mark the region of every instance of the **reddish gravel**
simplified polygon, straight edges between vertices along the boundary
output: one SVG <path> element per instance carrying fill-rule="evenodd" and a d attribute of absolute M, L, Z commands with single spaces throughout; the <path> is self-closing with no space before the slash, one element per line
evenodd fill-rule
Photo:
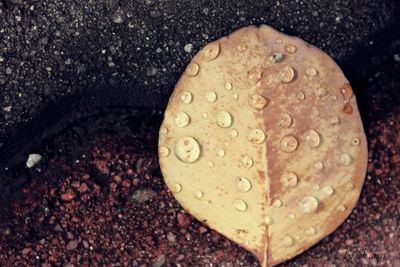
<path fill-rule="evenodd" d="M 11 203 L 11 207 L 3 212 L 3 221 L 0 226 L 0 261 L 2 266 L 212 266 L 258 266 L 256 259 L 250 254 L 222 236 L 206 227 L 182 210 L 163 183 L 156 157 L 157 136 L 154 130 L 145 129 L 135 132 L 124 127 L 124 133 L 100 132 L 81 142 L 76 142 L 75 135 L 67 134 L 55 145 L 57 149 L 44 148 L 44 158 L 38 168 L 29 170 L 26 175 L 29 179 L 23 184 L 22 195 Z M 360 201 L 350 217 L 337 231 L 312 248 L 282 266 L 400 266 L 400 137 L 398 133 L 400 126 L 399 108 L 381 119 L 372 120 L 368 128 L 370 159 L 366 181 Z"/>

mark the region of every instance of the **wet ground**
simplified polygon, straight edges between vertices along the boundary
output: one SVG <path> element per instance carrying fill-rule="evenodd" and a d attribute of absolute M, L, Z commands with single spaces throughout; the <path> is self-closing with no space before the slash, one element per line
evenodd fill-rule
<path fill-rule="evenodd" d="M 38 1 L 4 0 L 0 3 L 0 185 L 1 192 L 0 261 L 5 266 L 208 266 L 257 266 L 257 262 L 250 254 L 195 220 L 181 209 L 163 184 L 156 156 L 157 130 L 167 98 L 188 61 L 204 43 L 224 35 L 241 26 L 257 23 L 267 23 L 286 32 L 297 35 L 325 50 L 338 61 L 355 90 L 369 143 L 369 161 L 368 172 L 360 200 L 352 214 L 339 229 L 309 250 L 282 266 L 400 266 L 400 111 L 400 38 L 399 5 L 394 1 L 315 1 L 282 3 L 278 1 L 250 5 L 236 1 L 230 4 L 195 1 L 83 1 Z M 40 164 L 31 169 L 24 167 L 27 155 L 34 152 L 44 156 Z"/>

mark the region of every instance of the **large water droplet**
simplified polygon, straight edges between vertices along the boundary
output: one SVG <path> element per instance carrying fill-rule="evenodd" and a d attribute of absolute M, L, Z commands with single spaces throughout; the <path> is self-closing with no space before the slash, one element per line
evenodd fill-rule
<path fill-rule="evenodd" d="M 309 214 L 315 212 L 318 208 L 318 199 L 312 196 L 305 196 L 299 203 L 299 208 L 302 213 Z"/>
<path fill-rule="evenodd" d="M 270 225 L 274 222 L 273 221 L 272 217 L 268 216 L 269 215 L 265 215 L 264 220 L 264 221 L 266 225 Z"/>
<path fill-rule="evenodd" d="M 252 187 L 251 183 L 247 178 L 243 177 L 237 177 L 236 180 L 236 187 L 238 191 L 243 192 L 248 192 L 251 188 Z"/>
<path fill-rule="evenodd" d="M 306 75 L 310 77 L 312 77 L 316 76 L 318 72 L 317 71 L 316 69 L 311 67 L 311 68 L 306 69 Z"/>
<path fill-rule="evenodd" d="M 182 185 L 178 183 L 177 183 L 173 185 L 173 189 L 175 193 L 177 193 L 181 192 L 182 188 Z"/>
<path fill-rule="evenodd" d="M 284 152 L 289 153 L 294 151 L 297 149 L 298 143 L 297 139 L 293 136 L 291 135 L 287 135 L 283 137 L 282 138 L 280 142 L 280 149 Z"/>
<path fill-rule="evenodd" d="M 236 199 L 238 200 L 235 200 L 234 205 L 236 209 L 237 210 L 243 212 L 247 210 L 247 206 L 246 202 L 240 199 Z"/>
<path fill-rule="evenodd" d="M 247 168 L 251 168 L 253 166 L 254 162 L 252 158 L 248 156 L 246 156 L 242 158 L 242 161 L 245 167 L 246 166 Z"/>
<path fill-rule="evenodd" d="M 197 63 L 193 63 L 195 62 L 191 63 L 187 66 L 187 67 L 185 71 L 185 74 L 190 77 L 194 77 L 195 76 L 199 73 L 200 67 L 201 66 Z"/>
<path fill-rule="evenodd" d="M 311 148 L 315 148 L 319 146 L 321 139 L 320 140 L 320 135 L 315 131 L 316 130 L 310 129 L 306 131 L 303 136 L 304 142 Z"/>
<path fill-rule="evenodd" d="M 206 94 L 206 98 L 207 102 L 211 103 L 215 102 L 217 98 L 217 94 L 213 91 L 211 91 Z"/>
<path fill-rule="evenodd" d="M 332 187 L 328 186 L 324 186 L 322 189 L 322 193 L 323 192 L 327 195 L 329 196 L 333 194 L 334 191 Z"/>
<path fill-rule="evenodd" d="M 216 121 L 218 125 L 219 126 L 223 128 L 227 128 L 231 126 L 232 124 L 232 117 L 230 113 L 226 111 L 222 110 L 224 111 L 219 111 L 216 116 Z"/>
<path fill-rule="evenodd" d="M 286 187 L 295 187 L 297 185 L 298 179 L 297 175 L 295 173 L 291 172 L 286 172 L 288 173 L 284 173 L 281 177 L 282 184 Z"/>
<path fill-rule="evenodd" d="M 294 243 L 294 239 L 290 236 L 285 236 L 283 240 L 283 246 L 286 247 L 291 247 Z"/>
<path fill-rule="evenodd" d="M 293 81 L 295 77 L 295 72 L 293 68 L 289 66 L 285 66 L 282 70 L 281 75 L 281 81 L 284 83 L 289 83 Z"/>
<path fill-rule="evenodd" d="M 261 67 L 258 65 L 254 67 L 249 71 L 248 70 L 247 76 L 249 85 L 251 86 L 257 83 L 261 78 L 262 74 Z"/>
<path fill-rule="evenodd" d="M 297 47 L 294 45 L 287 45 L 286 47 L 286 51 L 291 54 L 295 53 L 297 51 Z"/>
<path fill-rule="evenodd" d="M 307 227 L 309 228 L 305 229 L 304 233 L 308 236 L 314 235 L 316 233 L 316 229 L 313 227 Z"/>
<path fill-rule="evenodd" d="M 220 49 L 220 45 L 219 41 L 215 41 L 215 42 L 210 43 L 204 47 L 203 52 L 204 56 L 204 60 L 206 61 L 210 61 L 215 59 L 219 55 Z"/>
<path fill-rule="evenodd" d="M 191 93 L 189 91 L 185 91 L 183 92 L 182 93 L 180 99 L 182 103 L 187 104 L 191 103 L 193 97 Z"/>
<path fill-rule="evenodd" d="M 287 113 L 283 113 L 280 118 L 279 125 L 284 128 L 289 128 L 291 126 L 292 122 L 292 117 Z"/>
<path fill-rule="evenodd" d="M 195 193 L 195 197 L 200 200 L 201 199 L 204 197 L 204 193 L 201 191 L 197 190 Z"/>
<path fill-rule="evenodd" d="M 168 148 L 164 146 L 160 146 L 159 149 L 159 153 L 160 157 L 167 157 L 169 155 L 170 151 Z"/>
<path fill-rule="evenodd" d="M 262 110 L 267 105 L 269 101 L 266 98 L 259 94 L 252 94 L 249 99 L 249 105 L 253 108 L 257 110 Z"/>
<path fill-rule="evenodd" d="M 247 44 L 243 42 L 241 44 L 240 42 L 237 46 L 237 50 L 240 52 L 243 52 L 247 50 Z"/>
<path fill-rule="evenodd" d="M 248 136 L 247 136 L 249 141 L 253 143 L 260 144 L 264 142 L 266 137 L 264 131 L 260 129 L 253 129 L 249 131 Z"/>
<path fill-rule="evenodd" d="M 226 156 L 225 155 L 225 150 L 223 149 L 219 149 L 217 152 L 217 156 L 222 157 Z"/>
<path fill-rule="evenodd" d="M 183 112 L 179 112 L 181 113 L 176 114 L 175 119 L 174 117 L 175 124 L 179 127 L 186 127 L 190 122 L 190 117 L 187 113 Z"/>
<path fill-rule="evenodd" d="M 175 145 L 175 154 L 179 160 L 189 163 L 196 161 L 200 156 L 200 147 L 198 142 L 192 137 L 186 137 L 179 138 Z"/>
<path fill-rule="evenodd" d="M 340 164 L 347 166 L 351 164 L 352 160 L 351 156 L 348 154 L 344 152 L 340 154 L 339 153 L 339 157 L 338 160 Z"/>
<path fill-rule="evenodd" d="M 284 59 L 284 55 L 281 53 L 277 52 L 277 53 L 272 54 L 269 59 L 271 59 L 269 60 L 273 63 L 277 63 L 280 62 Z"/>

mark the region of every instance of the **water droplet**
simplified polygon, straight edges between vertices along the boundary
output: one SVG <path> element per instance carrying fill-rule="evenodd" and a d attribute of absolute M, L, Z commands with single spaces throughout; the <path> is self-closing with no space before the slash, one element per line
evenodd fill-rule
<path fill-rule="evenodd" d="M 274 41 L 278 44 L 281 44 L 282 43 L 282 39 L 278 38 Z"/>
<path fill-rule="evenodd" d="M 286 49 L 287 52 L 292 54 L 296 52 L 297 51 L 297 47 L 294 45 L 288 45 L 287 44 Z"/>
<path fill-rule="evenodd" d="M 286 172 L 288 173 L 284 173 L 281 177 L 282 184 L 286 187 L 295 187 L 297 185 L 298 179 L 297 175 L 295 173 L 291 172 Z"/>
<path fill-rule="evenodd" d="M 231 144 L 228 142 L 224 142 L 225 147 L 226 146 L 229 146 Z"/>
<path fill-rule="evenodd" d="M 238 98 L 238 94 L 234 94 L 232 95 L 233 99 L 237 100 Z"/>
<path fill-rule="evenodd" d="M 264 142 L 266 137 L 264 131 L 260 129 L 253 129 L 249 131 L 248 136 L 247 136 L 249 141 L 256 144 L 260 144 Z"/>
<path fill-rule="evenodd" d="M 353 92 L 351 87 L 349 83 L 346 83 L 340 90 L 340 92 L 343 98 L 343 107 L 342 111 L 347 114 L 351 114 L 353 111 L 353 109 L 350 103 L 350 101 L 353 96 Z"/>
<path fill-rule="evenodd" d="M 166 157 L 170 154 L 170 150 L 166 147 L 164 146 L 160 146 L 159 149 L 159 153 L 160 157 Z"/>
<path fill-rule="evenodd" d="M 231 129 L 230 136 L 234 138 L 238 136 L 238 131 L 235 129 L 233 129 L 232 131 Z"/>
<path fill-rule="evenodd" d="M 323 162 L 319 161 L 318 161 L 314 163 L 314 169 L 319 170 L 317 171 L 322 171 L 324 167 Z"/>
<path fill-rule="evenodd" d="M 293 81 L 295 76 L 295 72 L 293 68 L 289 66 L 285 66 L 282 70 L 281 75 L 281 81 L 284 83 L 289 83 Z"/>
<path fill-rule="evenodd" d="M 193 95 L 192 97 L 192 95 L 189 91 L 186 91 L 182 92 L 182 93 L 180 98 L 182 103 L 187 104 L 191 103 Z"/>
<path fill-rule="evenodd" d="M 296 217 L 297 216 L 293 213 L 291 212 L 287 214 L 287 218 L 291 219 L 295 219 Z"/>
<path fill-rule="evenodd" d="M 269 57 L 271 58 L 269 58 L 272 63 L 276 63 L 280 62 L 284 59 L 284 55 L 283 54 L 278 52 L 279 53 L 274 53 L 274 54 Z"/>
<path fill-rule="evenodd" d="M 266 225 L 270 225 L 274 222 L 273 221 L 272 217 L 268 216 L 269 215 L 265 215 L 264 220 L 264 221 Z"/>
<path fill-rule="evenodd" d="M 204 193 L 201 191 L 197 190 L 195 193 L 195 197 L 198 199 L 202 199 L 204 197 Z"/>
<path fill-rule="evenodd" d="M 226 156 L 225 155 L 225 150 L 223 149 L 219 149 L 217 152 L 217 156 L 222 157 Z"/>
<path fill-rule="evenodd" d="M 325 194 L 329 196 L 333 194 L 334 191 L 332 187 L 328 186 L 326 186 L 322 188 L 322 190 Z"/>
<path fill-rule="evenodd" d="M 350 165 L 352 161 L 352 159 L 350 155 L 344 152 L 340 154 L 339 155 L 339 163 L 346 166 Z"/>
<path fill-rule="evenodd" d="M 278 199 L 276 199 L 272 202 L 272 206 L 278 208 L 282 206 L 282 202 Z"/>
<path fill-rule="evenodd" d="M 182 185 L 178 183 L 176 183 L 173 185 L 173 189 L 175 193 L 177 193 L 181 192 L 182 188 Z"/>
<path fill-rule="evenodd" d="M 160 132 L 160 133 L 164 135 L 168 133 L 168 129 L 165 127 L 161 127 Z"/>
<path fill-rule="evenodd" d="M 329 122 L 331 125 L 335 125 L 340 123 L 340 119 L 338 117 L 334 116 L 333 118 L 332 116 L 329 120 Z"/>
<path fill-rule="evenodd" d="M 245 167 L 246 166 L 247 168 L 251 168 L 253 166 L 254 162 L 252 158 L 248 156 L 246 156 L 242 158 L 242 161 Z"/>
<path fill-rule="evenodd" d="M 249 71 L 248 70 L 247 76 L 249 85 L 251 86 L 257 83 L 261 78 L 262 74 L 261 67 L 258 65 L 254 67 Z"/>
<path fill-rule="evenodd" d="M 316 76 L 318 72 L 317 71 L 315 68 L 309 68 L 307 69 L 306 70 L 306 75 L 310 77 L 312 77 Z"/>
<path fill-rule="evenodd" d="M 337 209 L 342 212 L 346 211 L 347 207 L 346 209 L 346 206 L 341 204 L 341 205 L 338 206 Z"/>
<path fill-rule="evenodd" d="M 305 94 L 302 92 L 298 92 L 296 95 L 297 99 L 302 100 L 306 99 L 305 98 Z"/>
<path fill-rule="evenodd" d="M 313 227 L 307 227 L 309 228 L 305 229 L 304 233 L 308 236 L 314 235 L 316 233 L 316 229 Z"/>
<path fill-rule="evenodd" d="M 269 101 L 266 98 L 259 94 L 252 94 L 249 99 L 249 105 L 253 108 L 257 110 L 262 110 L 267 105 Z"/>
<path fill-rule="evenodd" d="M 186 127 L 190 122 L 190 117 L 187 113 L 183 112 L 181 112 L 176 115 L 174 120 L 176 125 L 179 127 Z"/>
<path fill-rule="evenodd" d="M 353 138 L 351 142 L 352 145 L 354 146 L 358 146 L 360 143 L 360 139 L 358 138 Z"/>
<path fill-rule="evenodd" d="M 203 52 L 204 56 L 204 60 L 206 61 L 210 61 L 215 59 L 219 55 L 220 49 L 220 45 L 219 41 L 215 41 L 215 42 L 210 43 L 204 47 Z"/>
<path fill-rule="evenodd" d="M 179 138 L 175 145 L 175 154 L 179 160 L 189 163 L 196 161 L 200 156 L 200 147 L 198 142 L 192 137 L 186 137 Z"/>
<path fill-rule="evenodd" d="M 197 63 L 190 63 L 187 67 L 185 71 L 186 75 L 190 77 L 194 77 L 195 76 L 199 73 L 200 67 L 201 66 Z"/>
<path fill-rule="evenodd" d="M 247 178 L 243 177 L 237 177 L 236 180 L 236 187 L 238 191 L 243 192 L 248 192 L 251 188 L 252 187 L 251 183 Z"/>
<path fill-rule="evenodd" d="M 315 197 L 311 196 L 305 196 L 299 203 L 299 208 L 302 213 L 309 214 L 315 212 L 318 208 L 318 201 Z"/>
<path fill-rule="evenodd" d="M 227 128 L 231 126 L 232 124 L 232 117 L 230 113 L 226 111 L 219 111 L 216 116 L 216 121 L 218 125 L 219 126 L 223 128 Z"/>
<path fill-rule="evenodd" d="M 290 236 L 285 236 L 283 240 L 283 246 L 286 247 L 291 247 L 294 243 L 294 239 Z"/>
<path fill-rule="evenodd" d="M 345 191 L 350 191 L 354 189 L 354 184 L 350 182 L 347 182 L 345 186 Z"/>
<path fill-rule="evenodd" d="M 201 117 L 204 119 L 207 119 L 208 118 L 208 114 L 206 113 L 202 113 Z"/>
<path fill-rule="evenodd" d="M 284 152 L 289 153 L 295 151 L 297 148 L 298 142 L 296 138 L 294 136 L 290 135 L 283 136 L 280 142 L 280 149 Z"/>
<path fill-rule="evenodd" d="M 303 136 L 304 142 L 311 148 L 315 148 L 319 146 L 321 139 L 320 141 L 320 136 L 315 130 L 311 129 L 310 129 L 306 131 Z"/>
<path fill-rule="evenodd" d="M 239 229 L 236 231 L 239 239 L 243 239 L 247 236 L 248 232 L 245 230 Z"/>
<path fill-rule="evenodd" d="M 247 44 L 243 42 L 244 43 L 240 43 L 237 45 L 237 49 L 239 52 L 243 52 L 247 50 Z"/>
<path fill-rule="evenodd" d="M 231 90 L 232 88 L 233 87 L 231 82 L 227 81 L 227 83 L 226 81 L 224 86 L 226 90 Z"/>
<path fill-rule="evenodd" d="M 280 126 L 284 128 L 289 128 L 291 126 L 292 122 L 292 117 L 287 113 L 283 113 L 280 118 L 279 125 Z"/>
<path fill-rule="evenodd" d="M 326 95 L 327 95 L 327 91 L 326 89 L 322 87 L 318 87 L 316 93 L 317 96 L 322 97 Z"/>
<path fill-rule="evenodd" d="M 246 202 L 240 199 L 236 199 L 238 200 L 235 200 L 234 205 L 236 209 L 237 210 L 243 212 L 247 210 L 247 206 Z"/>
<path fill-rule="evenodd" d="M 206 94 L 206 98 L 207 102 L 212 103 L 214 103 L 216 100 L 217 98 L 217 94 L 213 91 L 211 91 Z"/>
<path fill-rule="evenodd" d="M 320 189 L 320 185 L 318 184 L 314 184 L 313 187 L 314 190 L 318 191 Z"/>

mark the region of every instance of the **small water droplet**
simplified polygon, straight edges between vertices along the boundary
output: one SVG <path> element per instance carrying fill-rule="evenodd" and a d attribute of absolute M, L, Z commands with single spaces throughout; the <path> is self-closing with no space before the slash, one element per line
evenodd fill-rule
<path fill-rule="evenodd" d="M 241 44 L 240 42 L 237 46 L 237 50 L 240 52 L 243 52 L 247 50 L 247 44 L 243 42 Z"/>
<path fill-rule="evenodd" d="M 333 194 L 334 191 L 332 187 L 328 186 L 324 186 L 322 189 L 322 190 L 325 194 L 329 196 Z"/>
<path fill-rule="evenodd" d="M 256 144 L 260 144 L 264 142 L 266 137 L 264 131 L 260 129 L 253 129 L 249 131 L 248 136 L 247 136 L 249 141 Z"/>
<path fill-rule="evenodd" d="M 352 159 L 350 155 L 344 152 L 340 154 L 339 155 L 339 163 L 346 166 L 350 165 L 352 161 Z"/>
<path fill-rule="evenodd" d="M 309 228 L 305 229 L 304 233 L 308 236 L 314 235 L 316 233 L 316 229 L 313 227 L 307 227 Z"/>
<path fill-rule="evenodd" d="M 192 95 L 189 91 L 186 91 L 182 92 L 182 93 L 180 98 L 182 103 L 187 104 L 191 103 L 193 97 Z"/>
<path fill-rule="evenodd" d="M 228 82 L 225 82 L 224 86 L 226 90 L 231 90 L 233 87 L 231 82 L 227 81 Z"/>
<path fill-rule="evenodd" d="M 334 102 L 335 101 L 339 98 L 335 95 L 332 95 L 331 98 Z"/>
<path fill-rule="evenodd" d="M 342 204 L 338 206 L 337 209 L 342 212 L 346 211 L 346 209 L 347 209 L 345 205 Z"/>
<path fill-rule="evenodd" d="M 319 170 L 317 171 L 322 171 L 324 167 L 324 166 L 322 161 L 318 161 L 314 163 L 314 169 Z"/>
<path fill-rule="evenodd" d="M 187 163 L 191 163 L 197 160 L 200 156 L 200 147 L 198 142 L 192 137 L 186 137 L 179 138 L 175 145 L 175 154 L 179 160 L 180 160 Z"/>
<path fill-rule="evenodd" d="M 248 156 L 244 156 L 242 159 L 242 161 L 245 167 L 250 168 L 253 166 L 254 162 L 252 158 Z"/>
<path fill-rule="evenodd" d="M 320 185 L 318 184 L 314 184 L 313 187 L 313 189 L 317 191 L 320 190 Z"/>
<path fill-rule="evenodd" d="M 230 136 L 234 138 L 238 136 L 238 131 L 235 129 L 233 129 L 232 131 L 231 129 Z"/>
<path fill-rule="evenodd" d="M 288 173 L 284 173 L 281 177 L 282 184 L 286 187 L 295 187 L 297 185 L 298 179 L 297 175 L 293 172 L 286 172 Z"/>
<path fill-rule="evenodd" d="M 215 59 L 218 57 L 220 50 L 220 45 L 219 41 L 215 41 L 215 42 L 210 43 L 204 47 L 203 52 L 204 56 L 204 60 L 206 61 L 210 61 Z"/>
<path fill-rule="evenodd" d="M 213 91 L 211 91 L 206 94 L 206 98 L 207 102 L 212 103 L 214 103 L 216 100 L 217 98 L 217 94 Z"/>
<path fill-rule="evenodd" d="M 207 119 L 208 118 L 208 114 L 206 113 L 202 113 L 201 117 L 204 119 Z"/>
<path fill-rule="evenodd" d="M 291 247 L 294 243 L 294 239 L 290 236 L 285 236 L 283 240 L 283 246 L 286 247 Z"/>
<path fill-rule="evenodd" d="M 251 188 L 252 187 L 251 183 L 247 178 L 243 177 L 237 177 L 236 180 L 236 187 L 239 192 L 248 192 Z"/>
<path fill-rule="evenodd" d="M 160 132 L 161 134 L 166 135 L 168 133 L 168 129 L 165 127 L 161 127 Z"/>
<path fill-rule="evenodd" d="M 358 146 L 360 143 L 360 139 L 358 138 L 353 138 L 351 142 L 352 145 L 354 146 Z"/>
<path fill-rule="evenodd" d="M 297 51 L 297 47 L 294 45 L 288 45 L 287 44 L 286 49 L 287 52 L 292 54 L 296 52 Z"/>
<path fill-rule="evenodd" d="M 214 163 L 210 161 L 208 163 L 208 167 L 212 168 L 214 165 Z"/>
<path fill-rule="evenodd" d="M 195 193 L 195 197 L 198 199 L 202 199 L 204 197 L 204 193 L 201 191 L 197 190 Z"/>
<path fill-rule="evenodd" d="M 217 152 L 217 156 L 222 157 L 226 156 L 225 155 L 225 150 L 223 149 L 219 149 Z"/>
<path fill-rule="evenodd" d="M 284 83 L 289 83 L 293 81 L 295 77 L 295 72 L 293 68 L 289 66 L 285 66 L 282 70 L 281 75 L 281 81 Z"/>
<path fill-rule="evenodd" d="M 231 144 L 228 142 L 224 142 L 225 147 L 226 146 L 229 146 Z"/>
<path fill-rule="evenodd" d="M 247 210 L 247 206 L 246 202 L 240 199 L 236 199 L 238 200 L 235 200 L 234 205 L 236 209 L 237 210 L 243 212 Z"/>
<path fill-rule="evenodd" d="M 326 89 L 322 87 L 318 87 L 316 91 L 316 95 L 320 97 L 324 97 L 323 96 L 327 95 L 327 93 L 328 93 Z"/>
<path fill-rule="evenodd" d="M 266 225 L 270 225 L 274 222 L 273 221 L 272 217 L 268 216 L 269 215 L 265 215 L 264 220 L 264 221 Z"/>
<path fill-rule="evenodd" d="M 291 126 L 292 122 L 292 117 L 287 113 L 283 113 L 280 118 L 279 125 L 280 126 L 284 128 L 289 128 Z"/>
<path fill-rule="evenodd" d="M 354 184 L 350 182 L 347 182 L 345 186 L 345 191 L 350 191 L 354 189 Z"/>
<path fill-rule="evenodd" d="M 245 230 L 239 229 L 236 231 L 239 239 L 243 239 L 247 236 L 248 232 Z"/>
<path fill-rule="evenodd" d="M 227 128 L 231 126 L 232 124 L 232 117 L 230 113 L 226 111 L 222 110 L 224 111 L 219 111 L 216 116 L 216 121 L 218 125 L 219 126 L 223 128 Z"/>
<path fill-rule="evenodd" d="M 178 183 L 176 183 L 173 185 L 173 189 L 175 193 L 177 193 L 181 192 L 182 188 L 182 185 Z"/>
<path fill-rule="evenodd" d="M 304 133 L 303 138 L 305 143 L 311 148 L 315 148 L 319 146 L 321 139 L 320 140 L 320 135 L 316 131 L 312 129 L 309 129 Z"/>
<path fill-rule="evenodd" d="M 170 154 L 170 150 L 166 147 L 164 146 L 160 146 L 159 149 L 159 153 L 160 157 L 166 157 Z"/>
<path fill-rule="evenodd" d="M 306 99 L 305 98 L 305 94 L 302 92 L 298 92 L 296 95 L 297 99 L 302 100 Z"/>
<path fill-rule="evenodd" d="M 295 219 L 296 217 L 297 216 L 293 213 L 291 212 L 287 214 L 287 218 L 291 219 Z"/>
<path fill-rule="evenodd" d="M 251 86 L 257 83 L 261 78 L 262 74 L 261 67 L 258 65 L 254 67 L 249 71 L 248 70 L 247 76 L 249 85 Z"/>
<path fill-rule="evenodd" d="M 293 152 L 297 149 L 298 143 L 297 139 L 294 136 L 290 135 L 286 135 L 281 139 L 280 144 L 280 149 L 284 152 L 288 153 Z"/>
<path fill-rule="evenodd" d="M 185 71 L 186 75 L 190 77 L 194 77 L 195 76 L 199 73 L 200 67 L 201 66 L 197 63 L 193 63 L 195 62 L 191 63 L 187 66 L 187 67 Z"/>
<path fill-rule="evenodd" d="M 329 122 L 331 125 L 335 125 L 340 123 L 340 121 L 339 117 L 333 116 L 335 117 L 331 117 L 329 120 Z"/>
<path fill-rule="evenodd" d="M 237 100 L 238 98 L 238 94 L 234 94 L 232 95 L 233 99 Z"/>
<path fill-rule="evenodd" d="M 276 63 L 280 62 L 284 59 L 284 55 L 283 54 L 278 52 L 279 53 L 275 53 L 270 56 L 270 58 L 269 58 L 272 63 Z"/>
<path fill-rule="evenodd" d="M 299 208 L 301 212 L 305 214 L 309 214 L 315 212 L 318 208 L 318 201 L 315 197 L 311 196 L 305 196 L 299 203 Z"/>
<path fill-rule="evenodd" d="M 313 77 L 317 75 L 318 73 L 316 69 L 311 67 L 312 68 L 307 68 L 306 71 L 306 75 L 310 77 Z"/>
<path fill-rule="evenodd" d="M 276 199 L 272 202 L 272 206 L 278 208 L 282 206 L 282 202 L 278 199 Z"/>
<path fill-rule="evenodd" d="M 257 110 L 262 110 L 267 105 L 269 101 L 266 98 L 259 94 L 252 94 L 249 99 L 249 105 L 253 108 Z"/>
<path fill-rule="evenodd" d="M 176 114 L 175 119 L 174 118 L 175 124 L 179 127 L 186 127 L 190 122 L 190 117 L 187 113 L 183 112 L 179 112 L 181 113 Z"/>
<path fill-rule="evenodd" d="M 278 44 L 281 44 L 282 43 L 282 39 L 278 38 L 274 41 Z"/>

